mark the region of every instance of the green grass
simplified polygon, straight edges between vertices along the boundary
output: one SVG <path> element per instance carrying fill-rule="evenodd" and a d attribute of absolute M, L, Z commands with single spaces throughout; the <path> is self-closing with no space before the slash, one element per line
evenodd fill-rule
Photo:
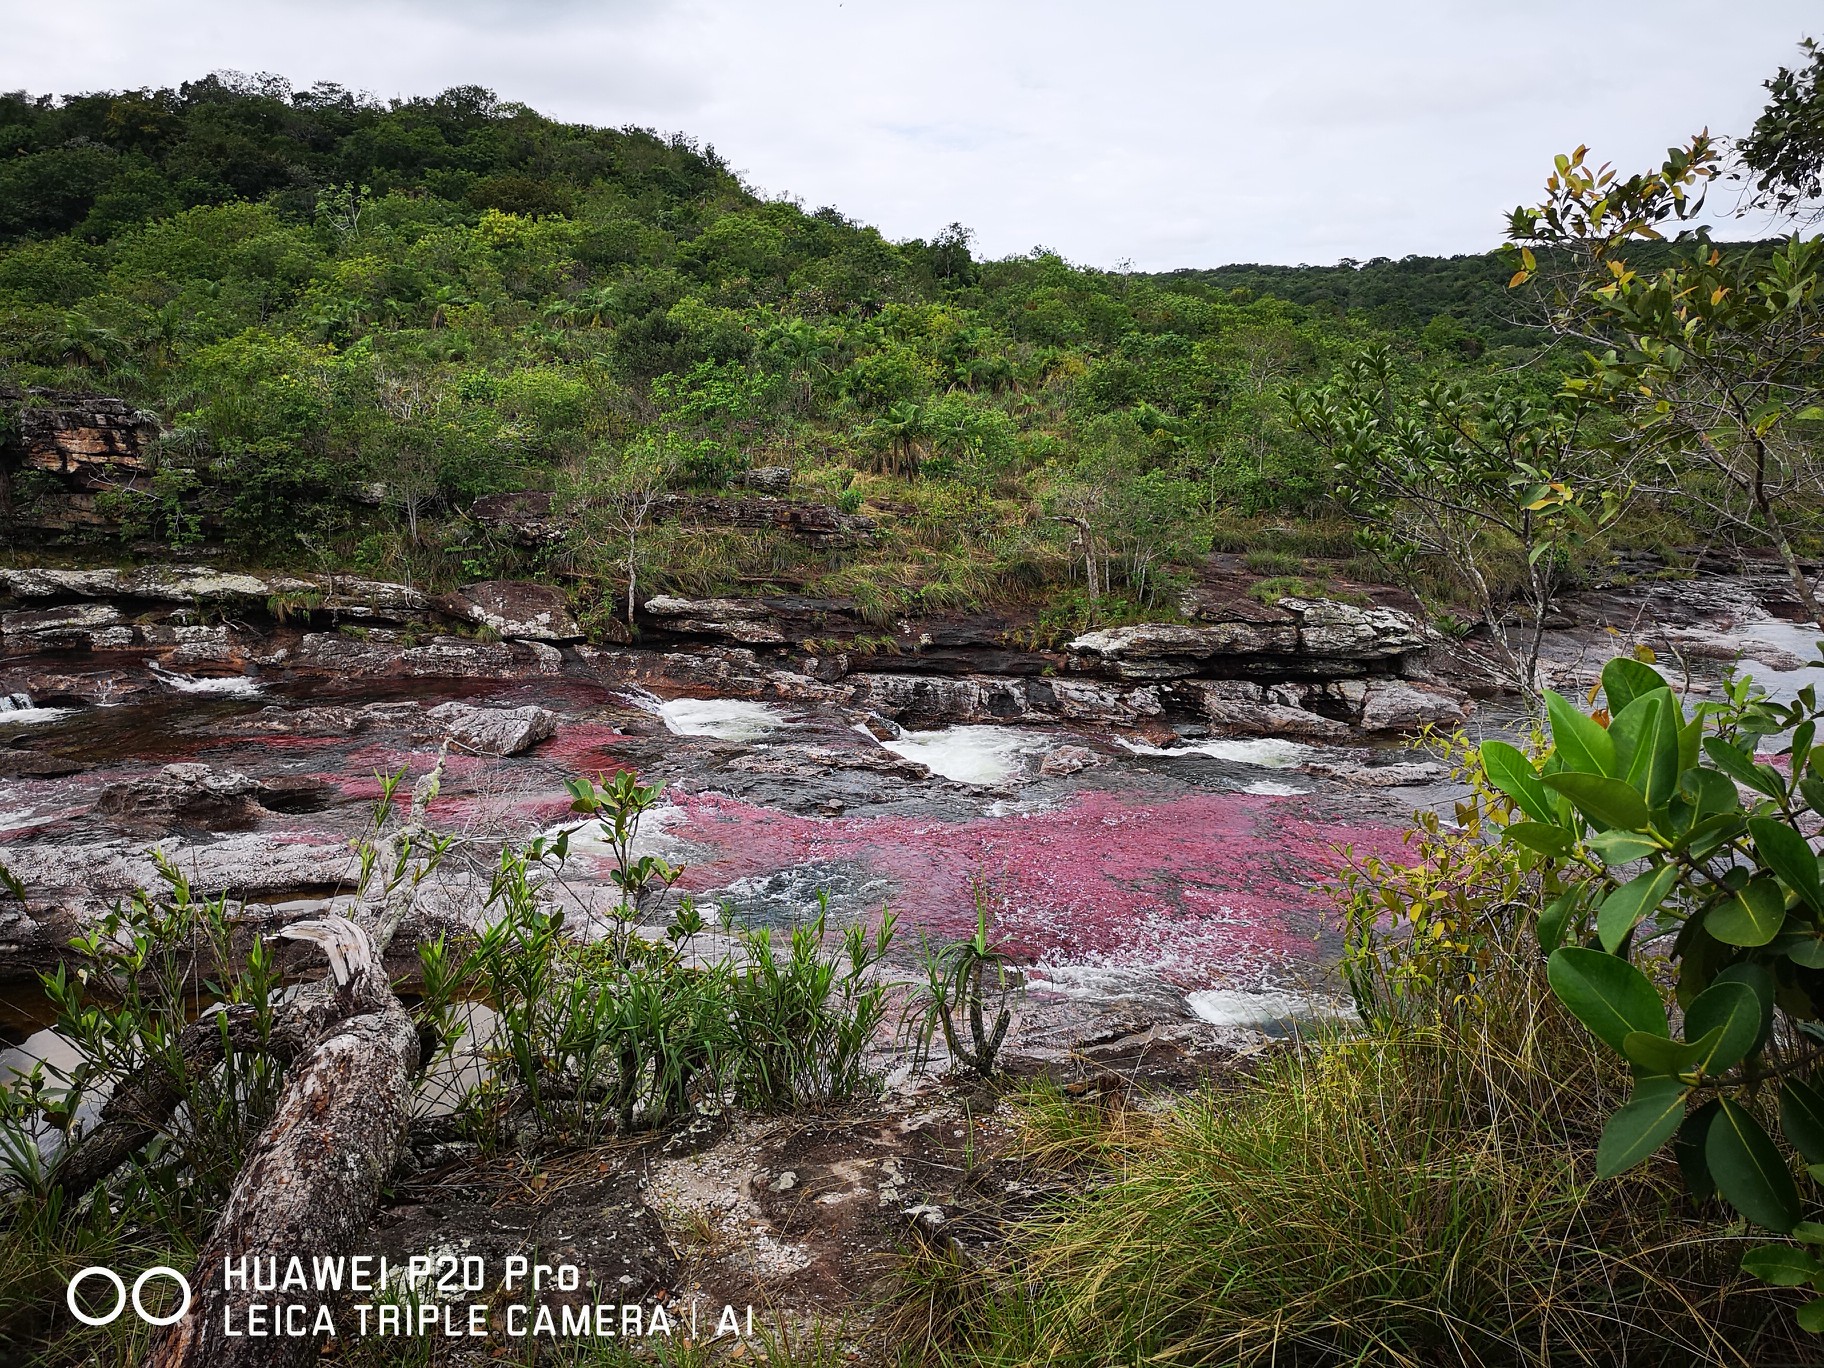
<path fill-rule="evenodd" d="M 958 1365 L 1360 1365 L 1681 1364 L 1798 1362 L 1816 1347 L 1790 1334 L 1775 1294 L 1744 1286 L 1735 1266 L 1747 1242 L 1687 1205 L 1668 1162 L 1606 1184 L 1593 1180 L 1590 1094 L 1613 1089 L 1599 1062 L 1571 1039 L 1503 1044 L 1500 1030 L 1446 1040 L 1412 1035 L 1329 1039 L 1274 1058 L 1241 1087 L 1208 1090 L 1160 1109 L 1102 1110 L 1043 1088 L 1022 1100 L 1030 1154 L 1039 1163 L 1062 1166 L 1079 1189 L 1018 1228 L 997 1273 L 985 1280 L 926 1258 L 906 1273 L 907 1327 L 935 1361 Z"/>

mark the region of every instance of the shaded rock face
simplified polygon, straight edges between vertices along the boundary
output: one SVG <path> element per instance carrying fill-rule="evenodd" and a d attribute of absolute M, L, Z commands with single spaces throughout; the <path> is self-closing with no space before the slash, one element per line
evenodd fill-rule
<path fill-rule="evenodd" d="M 1244 680 L 1192 681 L 1179 686 L 1181 693 L 1190 695 L 1195 709 L 1217 730 L 1249 734 L 1270 734 L 1308 740 L 1340 740 L 1351 734 L 1349 722 L 1316 710 L 1310 692 L 1300 686 L 1267 684 Z"/>
<path fill-rule="evenodd" d="M 562 592 L 548 585 L 516 581 L 489 581 L 468 585 L 443 600 L 441 606 L 454 616 L 487 627 L 502 637 L 556 643 L 579 641 L 585 637 Z"/>
<path fill-rule="evenodd" d="M 546 709 L 531 705 L 515 708 L 484 708 L 458 702 L 449 702 L 430 709 L 424 716 L 463 747 L 483 756 L 502 757 L 519 754 L 555 733 L 557 716 Z"/>
<path fill-rule="evenodd" d="M 783 645 L 787 640 L 784 629 L 764 602 L 732 599 L 688 599 L 659 594 L 642 605 L 647 615 L 658 620 L 664 630 L 679 634 L 710 637 L 746 645 Z"/>
<path fill-rule="evenodd" d="M 145 450 L 160 426 L 155 416 L 139 410 L 123 400 L 98 396 L 76 397 L 55 396 L 46 391 L 30 391 L 24 394 L 0 392 L 0 405 L 17 410 L 13 434 L 7 453 L 25 468 L 87 481 L 94 477 L 145 472 L 149 469 Z"/>
<path fill-rule="evenodd" d="M 0 613 L 0 634 L 9 650 L 87 650 L 130 646 L 134 640 L 134 630 L 120 610 L 105 603 L 82 603 L 54 608 Z"/>
<path fill-rule="evenodd" d="M 566 522 L 556 513 L 552 494 L 546 491 L 519 491 L 486 496 L 470 505 L 469 516 L 492 533 L 521 545 L 534 546 L 561 540 L 567 529 Z"/>
<path fill-rule="evenodd" d="M 242 773 L 218 771 L 202 763 L 167 764 L 157 773 L 110 786 L 100 792 L 94 811 L 117 830 L 137 835 L 161 835 L 183 828 L 223 831 L 247 829 L 256 825 L 265 812 L 259 800 L 262 784 Z"/>
<path fill-rule="evenodd" d="M 740 527 L 776 530 L 820 546 L 856 545 L 870 541 L 876 530 L 875 521 L 862 515 L 846 513 L 835 506 L 803 500 L 774 497 L 770 493 L 746 497 L 722 497 L 702 495 L 676 495 L 663 497 L 654 509 L 658 516 L 701 525 Z"/>

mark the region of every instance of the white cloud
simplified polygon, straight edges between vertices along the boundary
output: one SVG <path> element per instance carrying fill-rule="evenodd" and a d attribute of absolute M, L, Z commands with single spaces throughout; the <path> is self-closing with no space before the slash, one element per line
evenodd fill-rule
<path fill-rule="evenodd" d="M 0 0 L 0 87 L 60 92 L 174 83 L 217 68 L 278 72 L 303 85 L 322 78 L 393 97 L 475 82 L 567 120 L 675 129 L 712 143 L 760 189 L 836 207 L 897 237 L 930 234 L 955 219 L 972 225 L 990 255 L 1045 245 L 1102 266 L 1129 257 L 1141 268 L 1482 250 L 1498 240 L 1503 212 L 1535 195 L 1553 154 L 1585 141 L 1621 166 L 1642 165 L 1697 128 L 1744 131 L 1764 101 L 1760 83 L 1793 55 L 1816 9 L 1797 0 L 1758 0 L 1717 23 L 1714 5 L 1664 0 L 1650 9 L 1543 0 L 1523 8 L 1460 0 L 1368 5 L 1353 1 L 1086 4 L 1083 0 L 930 0 L 918 6 L 875 0 L 223 0 Z"/>

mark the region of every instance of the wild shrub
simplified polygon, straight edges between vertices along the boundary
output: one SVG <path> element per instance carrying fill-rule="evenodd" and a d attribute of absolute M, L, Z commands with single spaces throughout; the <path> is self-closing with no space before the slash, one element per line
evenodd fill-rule
<path fill-rule="evenodd" d="M 1482 763 L 1520 817 L 1503 831 L 1504 847 L 1539 871 L 1554 896 L 1536 921 L 1551 992 L 1635 1076 L 1628 1100 L 1606 1114 L 1595 1158 L 1598 1175 L 1611 1179 L 1651 1160 L 1670 1141 L 1690 1191 L 1700 1200 L 1718 1196 L 1750 1223 L 1790 1238 L 1751 1250 L 1744 1266 L 1772 1282 L 1824 1292 L 1824 1193 L 1824 976 L 1824 890 L 1814 841 L 1824 809 L 1824 747 L 1815 747 L 1821 710 L 1811 686 L 1783 704 L 1737 678 L 1718 700 L 1698 703 L 1690 716 L 1664 677 L 1643 661 L 1621 657 L 1605 666 L 1600 687 L 1606 707 L 1593 715 L 1556 693 L 1547 693 L 1552 747 L 1537 760 L 1497 740 L 1483 744 Z M 1824 1297 L 1813 1297 L 1797 1313 L 1806 1330 L 1824 1331 Z M 1764 740 L 1779 746 L 1783 766 L 1759 759 Z"/>

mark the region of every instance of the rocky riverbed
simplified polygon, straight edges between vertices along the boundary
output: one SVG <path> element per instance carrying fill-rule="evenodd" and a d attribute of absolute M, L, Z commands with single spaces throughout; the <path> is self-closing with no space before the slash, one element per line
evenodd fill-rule
<path fill-rule="evenodd" d="M 119 570 L 10 569 L 0 630 L 0 856 L 29 889 L 26 904 L 0 903 L 0 979 L 20 986 L 116 900 L 157 880 L 149 851 L 156 845 L 203 891 L 247 900 L 249 924 L 269 930 L 346 894 L 380 774 L 426 771 L 446 743 L 451 757 L 432 819 L 462 841 L 424 918 L 401 943 L 481 916 L 479 891 L 499 846 L 566 823 L 565 778 L 631 769 L 668 785 L 668 803 L 646 820 L 643 846 L 688 867 L 681 886 L 732 917 L 777 924 L 807 915 L 821 892 L 844 920 L 900 913 L 904 946 L 972 926 L 979 892 L 1027 963 L 1033 990 L 1017 1048 L 1058 1052 L 1113 1022 L 1269 1026 L 1302 996 L 1325 997 L 1325 884 L 1346 850 L 1393 852 L 1412 805 L 1449 799 L 1445 775 L 1396 740 L 1421 724 L 1504 726 L 1483 650 L 1432 636 L 1392 594 L 1365 604 L 1285 599 L 1268 606 L 1205 586 L 1185 604 L 1187 622 L 1106 629 L 1042 650 L 993 620 L 899 624 L 870 638 L 848 604 L 797 599 L 648 601 L 639 645 L 587 643 L 560 594 L 538 585 L 479 584 L 437 600 L 404 586 L 348 579 L 235 575 L 197 566 Z M 1692 584 L 1646 583 L 1572 600 L 1551 639 L 1548 669 L 1566 688 L 1581 687 L 1614 651 L 1648 637 L 1692 663 L 1694 687 L 1746 648 L 1775 676 L 1796 681 L 1804 630 L 1778 617 L 1777 586 L 1738 576 Z M 611 901 L 606 849 L 579 832 L 561 891 L 585 921 Z M 30 992 L 17 993 L 13 1039 L 31 1030 Z"/>

